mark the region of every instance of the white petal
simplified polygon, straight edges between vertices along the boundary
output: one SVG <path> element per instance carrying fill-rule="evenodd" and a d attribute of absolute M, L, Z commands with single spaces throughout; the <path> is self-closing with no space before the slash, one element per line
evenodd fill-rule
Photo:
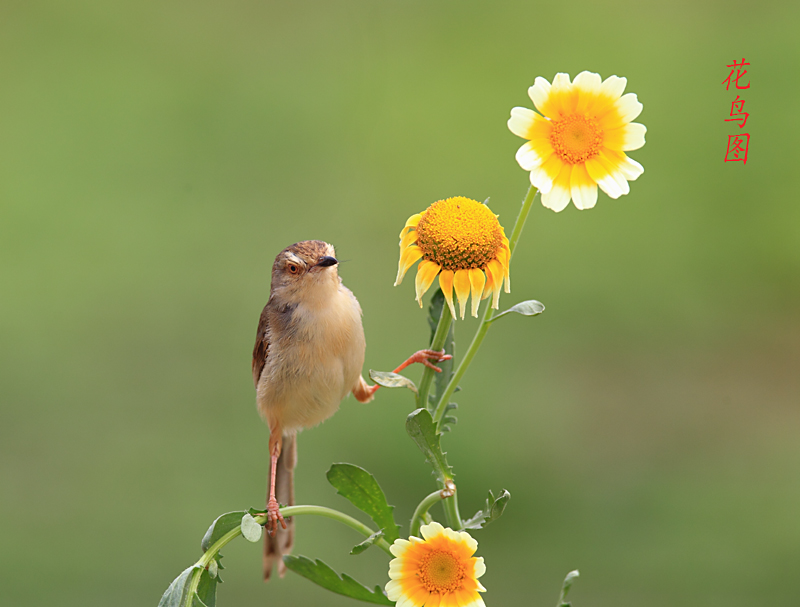
<path fill-rule="evenodd" d="M 543 169 L 539 166 L 531 169 L 530 178 L 531 184 L 539 190 L 543 195 L 550 192 L 553 185 L 553 181 Z"/>
<path fill-rule="evenodd" d="M 576 208 L 583 210 L 592 208 L 596 205 L 598 193 L 596 184 L 592 183 L 588 184 L 584 181 L 575 178 L 577 171 L 573 171 L 573 176 L 570 188 L 571 196 Z"/>
<path fill-rule="evenodd" d="M 608 196 L 614 199 L 619 198 L 623 192 L 617 181 L 613 178 L 609 171 L 599 158 L 587 161 L 586 166 L 587 170 L 592 178 Z"/>
<path fill-rule="evenodd" d="M 627 180 L 636 180 L 644 171 L 643 166 L 636 161 L 628 157 L 626 157 L 625 161 L 619 166 L 619 170 Z"/>
<path fill-rule="evenodd" d="M 524 170 L 530 171 L 535 167 L 539 166 L 549 158 L 550 154 L 542 156 L 535 150 L 536 146 L 529 141 L 528 141 L 519 148 L 516 154 L 516 160 Z"/>
<path fill-rule="evenodd" d="M 625 138 L 622 148 L 623 151 L 629 151 L 638 149 L 644 146 L 645 140 L 646 127 L 639 123 L 631 123 L 626 125 Z"/>
<path fill-rule="evenodd" d="M 401 557 L 411 544 L 408 540 L 402 539 L 398 539 L 391 545 L 390 550 L 395 557 Z"/>
<path fill-rule="evenodd" d="M 552 88 L 557 89 L 569 89 L 571 86 L 570 77 L 568 73 L 557 73 L 554 79 L 553 83 Z"/>
<path fill-rule="evenodd" d="M 556 212 L 562 211 L 569 203 L 571 195 L 570 190 L 557 183 L 554 183 L 552 189 L 547 193 L 542 193 L 542 204 L 546 207 L 551 209 Z"/>
<path fill-rule="evenodd" d="M 398 600 L 402 594 L 402 583 L 397 580 L 392 580 L 386 584 L 385 589 L 389 600 L 394 601 Z"/>
<path fill-rule="evenodd" d="M 576 76 L 572 84 L 579 89 L 582 93 L 598 95 L 600 92 L 602 81 L 598 74 L 586 71 L 583 71 Z"/>
<path fill-rule="evenodd" d="M 420 529 L 420 531 L 423 536 L 425 540 L 429 540 L 434 537 L 443 533 L 445 528 L 439 523 L 434 521 L 427 525 L 423 525 Z"/>
<path fill-rule="evenodd" d="M 614 76 L 610 76 L 601 84 L 601 94 L 609 96 L 613 99 L 618 99 L 622 94 L 627 84 L 627 79 Z"/>
<path fill-rule="evenodd" d="M 537 77 L 535 80 L 535 84 L 528 89 L 528 93 L 535 106 L 541 111 L 541 108 L 547 99 L 550 93 L 551 85 L 545 78 Z"/>
<path fill-rule="evenodd" d="M 511 116 L 507 122 L 509 130 L 516 135 L 524 138 L 528 138 L 528 133 L 532 125 L 536 115 L 537 114 L 528 108 L 520 107 L 514 107 L 511 111 Z"/>
<path fill-rule="evenodd" d="M 635 93 L 629 93 L 622 96 L 616 103 L 616 108 L 619 113 L 623 123 L 628 123 L 635 119 L 641 112 L 644 106 L 639 102 Z"/>
<path fill-rule="evenodd" d="M 485 574 L 486 568 L 483 557 L 478 557 L 475 563 L 474 574 L 475 578 L 478 578 Z"/>

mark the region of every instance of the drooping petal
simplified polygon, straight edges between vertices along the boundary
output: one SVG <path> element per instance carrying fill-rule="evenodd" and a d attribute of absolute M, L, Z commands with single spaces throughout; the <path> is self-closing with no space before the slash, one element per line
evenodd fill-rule
<path fill-rule="evenodd" d="M 423 253 L 419 247 L 415 245 L 411 245 L 401 251 L 401 254 L 399 263 L 398 272 L 394 286 L 400 285 L 407 270 L 418 260 L 422 257 Z"/>
<path fill-rule="evenodd" d="M 427 291 L 442 268 L 434 262 L 426 260 L 423 260 L 418 267 L 415 281 L 416 299 L 421 307 L 423 306 L 422 302 L 422 298 L 426 291 Z"/>
<path fill-rule="evenodd" d="M 404 249 L 410 245 L 417 242 L 418 235 L 416 229 L 412 228 L 405 234 L 401 240 L 400 245 L 401 249 Z"/>
<path fill-rule="evenodd" d="M 453 291 L 454 273 L 452 270 L 442 270 L 439 276 L 439 284 L 451 312 L 453 318 L 456 318 L 456 312 L 454 306 L 452 289 Z"/>
<path fill-rule="evenodd" d="M 486 267 L 487 269 L 487 274 L 491 273 L 493 282 L 492 293 L 493 294 L 492 301 L 492 309 L 499 309 L 499 297 L 503 283 L 503 279 L 505 272 L 502 264 L 497 258 L 489 262 Z"/>
<path fill-rule="evenodd" d="M 484 286 L 483 292 L 480 299 L 483 300 L 487 299 L 494 290 L 494 280 L 489 268 L 488 262 L 484 269 L 486 280 Z"/>
<path fill-rule="evenodd" d="M 485 282 L 485 276 L 482 270 L 478 268 L 473 268 L 469 270 L 469 279 L 471 287 L 472 303 L 472 313 L 473 317 L 477 317 L 484 286 Z"/>
<path fill-rule="evenodd" d="M 455 270 L 455 273 L 453 285 L 458 299 L 460 311 L 460 317 L 463 321 L 465 313 L 467 301 L 470 293 L 471 286 L 469 278 L 469 271 L 465 269 Z"/>
<path fill-rule="evenodd" d="M 400 234 L 401 240 L 405 234 L 408 230 L 417 226 L 423 214 L 416 214 L 409 217 Z"/>

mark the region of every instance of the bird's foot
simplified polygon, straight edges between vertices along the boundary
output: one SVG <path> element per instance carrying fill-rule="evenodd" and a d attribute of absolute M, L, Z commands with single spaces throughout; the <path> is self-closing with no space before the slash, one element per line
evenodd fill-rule
<path fill-rule="evenodd" d="M 287 528 L 286 522 L 279 510 L 279 505 L 277 501 L 273 496 L 268 500 L 267 509 L 267 521 L 265 525 L 268 533 L 273 537 L 277 531 L 277 525 L 279 521 L 283 529 Z"/>
<path fill-rule="evenodd" d="M 442 372 L 441 368 L 435 366 L 431 361 L 435 362 L 439 362 L 452 359 L 452 355 L 446 354 L 444 350 L 440 351 L 436 351 L 428 349 L 424 349 L 416 352 L 403 363 L 400 368 L 401 369 L 414 363 L 420 363 L 427 367 L 432 369 L 437 372 Z"/>

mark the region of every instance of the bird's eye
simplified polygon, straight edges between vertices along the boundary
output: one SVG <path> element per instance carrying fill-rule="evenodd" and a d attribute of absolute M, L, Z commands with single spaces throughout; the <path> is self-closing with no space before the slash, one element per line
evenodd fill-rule
<path fill-rule="evenodd" d="M 294 264 L 288 264 L 288 269 L 291 274 L 297 274 L 301 271 L 300 270 L 299 266 Z"/>

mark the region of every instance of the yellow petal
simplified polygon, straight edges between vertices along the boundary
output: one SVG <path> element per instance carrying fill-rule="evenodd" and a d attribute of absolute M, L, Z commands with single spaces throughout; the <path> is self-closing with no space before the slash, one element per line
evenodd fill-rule
<path fill-rule="evenodd" d="M 481 300 L 487 299 L 492 292 L 494 287 L 494 279 L 489 269 L 488 262 L 484 269 L 486 276 L 486 280 L 481 298 Z"/>
<path fill-rule="evenodd" d="M 441 269 L 439 265 L 434 262 L 426 260 L 423 260 L 418 267 L 415 282 L 416 298 L 421 307 L 423 306 L 422 301 L 422 297 L 431 285 Z"/>
<path fill-rule="evenodd" d="M 400 238 L 402 239 L 406 232 L 412 228 L 417 226 L 423 214 L 416 214 L 409 217 L 406 223 L 400 234 Z"/>
<path fill-rule="evenodd" d="M 467 299 L 468 299 L 471 287 L 469 277 L 469 270 L 461 269 L 455 272 L 453 285 L 459 302 L 460 312 L 460 316 L 463 321 L 466 308 Z"/>
<path fill-rule="evenodd" d="M 486 267 L 487 273 L 492 276 L 493 288 L 492 308 L 499 309 L 499 299 L 500 293 L 503 283 L 503 279 L 505 272 L 501 263 L 496 259 L 489 261 Z"/>
<path fill-rule="evenodd" d="M 439 284 L 453 317 L 456 318 L 456 312 L 454 307 L 452 289 L 453 291 L 454 272 L 451 270 L 442 270 L 439 276 Z"/>
<path fill-rule="evenodd" d="M 400 285 L 407 270 L 418 260 L 422 257 L 423 252 L 417 245 L 410 245 L 405 250 L 401 250 L 398 272 L 394 286 Z"/>
<path fill-rule="evenodd" d="M 471 268 L 469 271 L 469 280 L 471 285 L 472 297 L 472 315 L 477 318 L 478 312 L 485 282 L 485 276 L 482 270 L 478 268 Z"/>
<path fill-rule="evenodd" d="M 416 244 L 418 236 L 416 229 L 411 229 L 401 238 L 400 246 L 401 250 L 407 247 L 412 244 Z"/>

